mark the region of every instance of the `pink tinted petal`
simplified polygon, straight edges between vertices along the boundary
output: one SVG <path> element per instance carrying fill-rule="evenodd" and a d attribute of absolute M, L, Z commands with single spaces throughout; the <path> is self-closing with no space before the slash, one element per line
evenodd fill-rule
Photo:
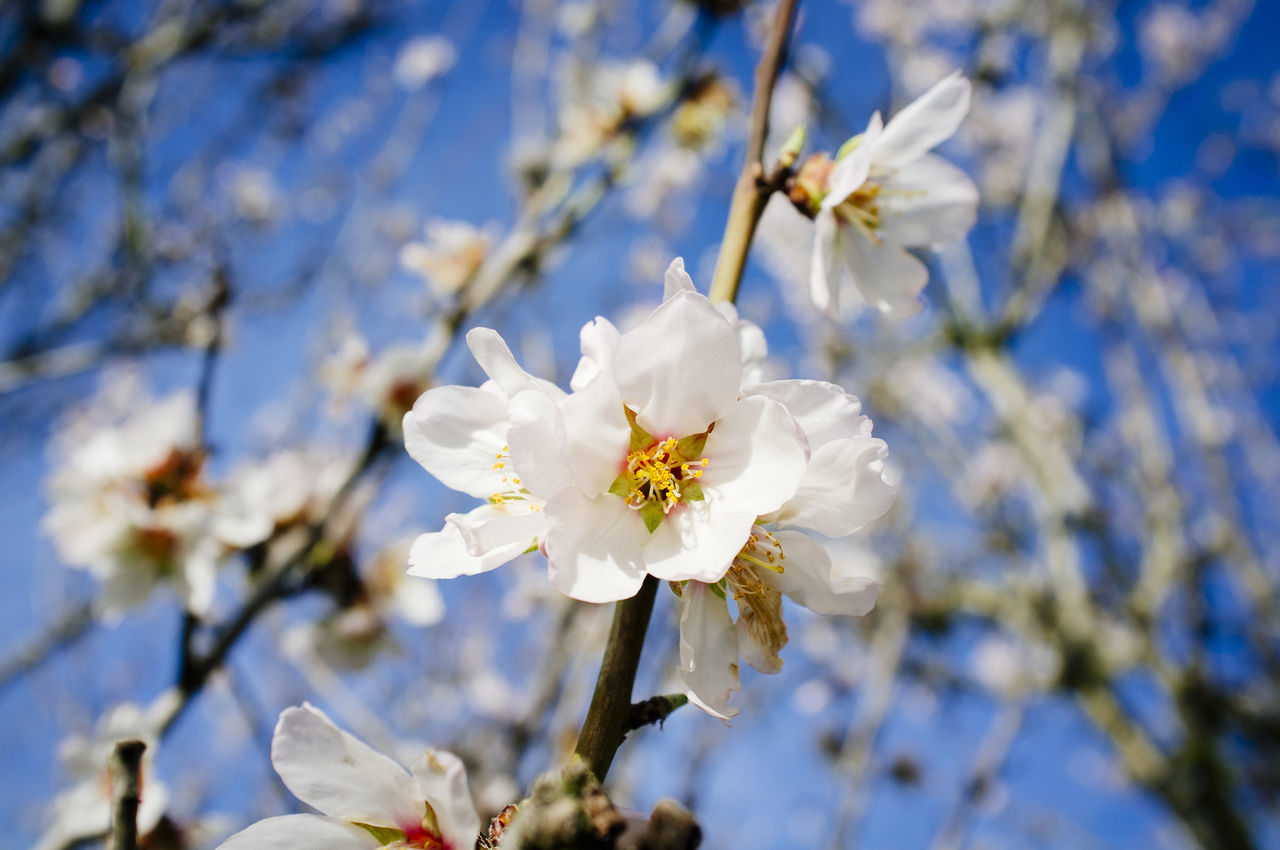
<path fill-rule="evenodd" d="M 619 343 L 615 376 L 622 400 L 636 412 L 639 424 L 656 437 L 681 437 L 702 432 L 736 400 L 741 382 L 741 362 L 734 330 L 706 297 L 690 292 L 678 292 L 662 304 L 635 329 L 623 335 Z"/>
<path fill-rule="evenodd" d="M 927 154 L 886 179 L 880 197 L 880 227 L 890 238 L 906 246 L 930 247 L 946 244 L 963 238 L 974 225 L 979 198 L 977 189 L 973 182 L 963 171 L 935 156 Z"/>
<path fill-rule="evenodd" d="M 281 713 L 272 741 L 271 760 L 285 785 L 302 801 L 328 815 L 350 821 L 402 830 L 420 823 L 425 811 L 410 775 L 394 761 L 338 728 L 320 711 L 306 703 L 299 707 L 290 707 Z"/>
<path fill-rule="evenodd" d="M 829 210 L 845 200 L 866 182 L 872 163 L 872 157 L 882 130 L 881 116 L 877 111 L 872 117 L 860 143 L 855 148 L 839 159 L 829 175 L 828 184 L 828 193 L 824 198 L 821 205 L 823 211 Z"/>
<path fill-rule="evenodd" d="M 631 597 L 639 590 L 645 575 L 642 551 L 649 534 L 639 513 L 627 507 L 621 498 L 608 493 L 589 500 L 574 488 L 562 492 L 545 507 L 547 530 L 545 544 L 552 583 L 566 595 L 586 602 L 606 602 Z"/>
<path fill-rule="evenodd" d="M 410 551 L 408 575 L 434 579 L 445 579 L 485 572 L 506 563 L 530 547 L 517 543 L 476 556 L 471 554 L 458 526 L 449 521 L 440 532 L 422 534 L 416 539 Z"/>
<path fill-rule="evenodd" d="M 584 388 L 599 374 L 606 374 L 612 378 L 617 349 L 621 334 L 613 324 L 600 316 L 584 326 L 580 332 L 580 345 L 582 356 L 570 382 L 571 388 L 576 391 Z"/>
<path fill-rule="evenodd" d="M 819 614 L 863 616 L 874 607 L 881 585 L 873 578 L 848 574 L 833 569 L 829 554 L 821 544 L 804 534 L 792 531 L 782 531 L 774 533 L 786 556 L 783 573 L 779 574 L 761 570 L 761 578 L 799 604 Z"/>
<path fill-rule="evenodd" d="M 785 380 L 764 383 L 749 388 L 744 392 L 754 395 L 760 395 L 783 404 L 804 432 L 812 451 L 834 439 L 848 438 L 868 434 L 871 429 L 871 421 L 861 414 L 861 404 L 858 398 L 845 392 L 841 387 L 828 382 L 808 380 Z"/>
<path fill-rule="evenodd" d="M 679 581 L 690 579 L 706 582 L 714 582 L 720 579 L 744 544 L 756 519 L 756 513 L 726 511 L 708 500 L 677 505 L 656 528 L 644 549 L 645 566 L 649 573 L 662 580 Z"/>
<path fill-rule="evenodd" d="M 753 518 L 774 511 L 793 496 L 806 468 L 808 457 L 806 441 L 799 427 L 783 405 L 761 396 L 749 396 L 739 401 L 716 425 L 707 440 L 703 455 L 708 462 L 700 482 L 707 500 L 719 510 L 752 514 Z"/>
<path fill-rule="evenodd" d="M 683 590 L 680 626 L 680 675 L 687 688 L 690 700 L 705 711 L 726 721 L 738 713 L 738 709 L 729 705 L 730 694 L 741 689 L 738 672 L 738 642 L 725 599 L 700 582 L 689 582 Z"/>
<path fill-rule="evenodd" d="M 832 314 L 838 309 L 838 301 L 840 278 L 839 258 L 836 248 L 836 241 L 838 237 L 838 224 L 834 213 L 822 210 L 815 219 L 815 236 L 809 276 L 810 296 L 817 308 Z"/>
<path fill-rule="evenodd" d="M 691 278 L 687 273 L 685 269 L 683 258 L 677 256 L 670 264 L 664 275 L 664 302 L 679 292 L 697 292 Z"/>
<path fill-rule="evenodd" d="M 481 823 L 468 788 L 465 767 L 457 756 L 446 751 L 432 749 L 413 763 L 411 771 L 416 781 L 419 793 L 433 809 L 447 850 L 472 850 L 480 831 Z"/>
<path fill-rule="evenodd" d="M 220 845 L 218 850 L 370 850 L 382 844 L 367 831 L 343 820 L 306 814 L 295 814 L 264 819 L 233 835 Z"/>
<path fill-rule="evenodd" d="M 502 472 L 493 468 L 497 455 L 507 442 L 507 399 L 500 394 L 483 389 L 457 386 L 444 386 L 431 389 L 419 397 L 412 410 L 405 415 L 403 425 L 404 440 L 407 452 L 429 472 L 450 488 L 484 499 L 504 489 Z"/>
<path fill-rule="evenodd" d="M 901 167 L 916 160 L 953 134 L 967 113 L 971 95 L 971 84 L 956 71 L 942 80 L 894 116 L 888 123 L 875 147 L 874 166 L 886 169 Z"/>
<path fill-rule="evenodd" d="M 853 226 L 842 226 L 839 231 L 837 250 L 859 293 L 865 302 L 888 316 L 898 319 L 909 317 L 919 311 L 922 305 L 917 296 L 927 283 L 927 268 L 899 244 L 884 236 L 873 241 Z"/>

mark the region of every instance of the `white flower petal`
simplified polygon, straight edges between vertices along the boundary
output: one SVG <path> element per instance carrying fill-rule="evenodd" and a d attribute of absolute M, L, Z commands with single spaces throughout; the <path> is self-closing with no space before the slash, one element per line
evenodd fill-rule
<path fill-rule="evenodd" d="M 887 238 L 881 238 L 874 242 L 853 226 L 840 226 L 837 241 L 837 250 L 858 292 L 864 301 L 881 312 L 894 318 L 905 318 L 918 312 L 922 306 L 917 296 L 927 283 L 928 275 L 926 267 L 899 244 Z"/>
<path fill-rule="evenodd" d="M 621 334 L 615 326 L 603 317 L 598 317 L 591 322 L 584 325 L 580 332 L 580 345 L 582 356 L 570 381 L 571 388 L 576 391 L 580 391 L 589 385 L 597 375 L 603 373 L 612 378 L 617 349 Z"/>
<path fill-rule="evenodd" d="M 679 581 L 690 579 L 711 583 L 720 579 L 746 541 L 757 515 L 749 511 L 729 511 L 707 500 L 678 504 L 662 521 L 654 531 L 644 549 L 645 566 L 649 573 L 662 580 Z"/>
<path fill-rule="evenodd" d="M 469 331 L 466 336 L 466 341 L 476 361 L 486 373 L 508 397 L 513 397 L 521 391 L 536 388 L 536 379 L 519 366 L 506 343 L 498 332 L 490 328 L 478 327 Z"/>
<path fill-rule="evenodd" d="M 776 520 L 780 526 L 801 526 L 831 537 L 840 537 L 857 531 L 884 514 L 894 502 L 895 490 L 884 478 L 884 461 L 889 451 L 883 441 L 870 436 L 829 441 L 815 451 L 794 497 L 777 511 Z"/>
<path fill-rule="evenodd" d="M 536 504 L 523 501 L 512 501 L 501 504 L 488 504 L 479 506 L 466 514 L 449 514 L 446 521 L 458 528 L 469 554 L 478 557 L 494 552 L 523 551 L 534 544 L 542 531 L 545 521 Z"/>
<path fill-rule="evenodd" d="M 821 204 L 821 210 L 826 211 L 844 201 L 864 184 L 869 174 L 877 142 L 881 135 L 882 125 L 880 114 L 876 112 L 872 116 L 859 144 L 836 162 L 828 177 L 827 193 Z"/>
<path fill-rule="evenodd" d="M 731 326 L 706 298 L 691 292 L 678 292 L 662 304 L 635 329 L 623 335 L 619 343 L 615 374 L 622 400 L 636 412 L 639 424 L 656 437 L 681 437 L 702 432 L 735 402 L 741 383 L 741 364 L 736 337 Z"/>
<path fill-rule="evenodd" d="M 847 574 L 843 563 L 840 569 L 834 568 L 828 552 L 821 544 L 804 534 L 793 531 L 779 531 L 774 534 L 786 556 L 783 573 L 779 574 L 761 570 L 760 577 L 799 604 L 819 614 L 861 616 L 869 612 L 875 605 L 881 586 L 874 578 Z"/>
<path fill-rule="evenodd" d="M 353 736 L 339 729 L 320 711 L 305 703 L 300 707 L 291 707 L 281 712 L 272 741 L 271 760 L 285 785 L 302 801 L 328 815 L 349 821 L 404 830 L 420 826 L 425 810 L 411 777 L 402 767 Z"/>
<path fill-rule="evenodd" d="M 708 437 L 703 454 L 708 463 L 699 482 L 707 500 L 718 510 L 748 513 L 759 516 L 777 509 L 793 496 L 807 466 L 808 451 L 804 436 L 799 427 L 783 405 L 761 396 L 749 396 L 742 399 L 721 419 Z"/>
<path fill-rule="evenodd" d="M 574 488 L 560 492 L 544 509 L 547 522 L 545 545 L 552 583 L 566 595 L 586 602 L 607 602 L 634 596 L 639 589 L 646 573 L 641 550 L 650 536 L 639 513 L 629 508 L 622 499 L 609 493 L 589 500 Z"/>
<path fill-rule="evenodd" d="M 810 296 L 817 308 L 833 315 L 838 308 L 838 301 L 840 278 L 839 257 L 835 246 L 838 236 L 838 224 L 834 213 L 827 211 L 820 211 L 815 219 L 815 235 L 809 275 Z"/>
<path fill-rule="evenodd" d="M 508 421 L 507 417 L 508 399 L 496 392 L 484 389 L 449 385 L 434 388 L 421 395 L 403 420 L 404 443 L 409 455 L 448 487 L 483 499 L 508 488 L 502 483 L 503 473 L 493 468 L 497 456 L 507 441 Z"/>
<path fill-rule="evenodd" d="M 926 247 L 941 245 L 963 238 L 974 225 L 979 197 L 977 187 L 964 172 L 936 156 L 927 154 L 885 180 L 879 203 L 881 229 L 892 239 L 903 245 Z"/>
<path fill-rule="evenodd" d="M 526 390 L 512 397 L 509 412 L 511 424 L 508 434 L 511 462 L 520 482 L 511 486 L 522 486 L 543 499 L 548 499 L 574 482 L 567 454 L 567 441 L 564 422 L 555 402 L 539 390 Z"/>
<path fill-rule="evenodd" d="M 742 386 L 760 383 L 763 379 L 764 366 L 768 356 L 767 341 L 763 331 L 756 323 L 740 318 L 736 308 L 731 302 L 717 302 L 714 306 L 718 309 L 734 329 L 738 342 L 740 355 L 742 362 Z"/>
<path fill-rule="evenodd" d="M 218 850 L 363 850 L 380 847 L 381 843 L 365 830 L 340 819 L 304 814 L 296 814 L 273 817 L 262 820 L 235 834 L 221 844 Z"/>
<path fill-rule="evenodd" d="M 705 711 L 726 721 L 739 711 L 728 704 L 732 693 L 741 690 L 738 672 L 738 642 L 725 599 L 700 582 L 689 582 L 683 590 L 680 626 L 680 675 L 687 688 L 689 699 Z"/>
<path fill-rule="evenodd" d="M 811 448 L 815 449 L 834 439 L 848 438 L 870 434 L 871 421 L 861 414 L 861 403 L 857 397 L 847 393 L 841 387 L 828 382 L 809 380 L 781 380 L 756 385 L 743 390 L 746 394 L 763 396 L 783 404 L 804 432 Z"/>
<path fill-rule="evenodd" d="M 603 378 L 564 399 L 560 406 L 568 441 L 568 462 L 576 486 L 590 499 L 608 490 L 621 471 L 629 450 L 631 433 L 617 388 L 611 378 Z"/>
<path fill-rule="evenodd" d="M 493 550 L 479 556 L 471 554 L 457 524 L 447 521 L 442 531 L 423 534 L 416 539 L 410 551 L 408 575 L 433 579 L 444 579 L 485 572 L 506 563 L 528 549 L 530 541 L 522 545 L 515 543 L 503 548 Z"/>
<path fill-rule="evenodd" d="M 664 302 L 680 292 L 697 292 L 694 284 L 685 269 L 683 258 L 677 256 L 670 264 L 664 275 Z"/>
<path fill-rule="evenodd" d="M 967 113 L 971 95 L 971 84 L 956 71 L 942 80 L 898 113 L 889 121 L 875 146 L 874 164 L 876 168 L 890 168 L 901 167 L 916 160 L 953 134 Z"/>
<path fill-rule="evenodd" d="M 432 808 L 446 846 L 452 850 L 471 850 L 480 832 L 481 822 L 468 788 L 465 768 L 458 756 L 446 751 L 432 749 L 414 762 L 411 768 L 419 793 Z"/>

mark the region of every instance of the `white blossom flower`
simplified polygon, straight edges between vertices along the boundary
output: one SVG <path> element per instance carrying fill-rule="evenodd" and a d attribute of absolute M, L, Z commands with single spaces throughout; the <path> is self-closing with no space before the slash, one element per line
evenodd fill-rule
<path fill-rule="evenodd" d="M 966 174 L 928 151 L 953 134 L 969 108 L 971 85 L 956 72 L 942 80 L 884 125 L 876 112 L 864 133 L 848 141 L 835 163 L 822 157 L 809 160 L 799 178 L 818 206 L 810 279 L 811 296 L 818 308 L 834 311 L 838 308 L 842 267 L 852 280 L 859 299 L 892 317 L 906 317 L 921 308 L 917 297 L 927 281 L 926 266 L 904 249 L 938 245 L 964 237 L 974 222 L 978 198 L 976 188 Z"/>
<path fill-rule="evenodd" d="M 229 546 L 246 548 L 265 541 L 275 531 L 298 524 L 318 521 L 346 479 L 352 462 L 336 454 L 315 449 L 286 449 L 272 454 L 267 458 L 246 463 L 232 471 L 218 501 L 213 528 L 217 537 Z"/>
<path fill-rule="evenodd" d="M 330 666 L 342 669 L 360 669 L 368 666 L 382 649 L 395 648 L 394 637 L 388 626 L 393 618 L 416 627 L 426 627 L 441 622 L 445 613 L 444 601 L 435 582 L 408 577 L 404 569 L 414 538 L 395 540 L 362 566 L 351 584 L 350 591 L 339 594 L 338 605 L 325 615 L 293 625 L 285 635 L 286 648 L 290 655 L 304 658 L 313 653 Z"/>
<path fill-rule="evenodd" d="M 493 225 L 480 229 L 466 221 L 437 218 L 429 220 L 424 228 L 424 241 L 407 242 L 400 250 L 399 259 L 401 266 L 417 274 L 425 280 L 433 292 L 440 296 L 450 296 L 459 291 L 479 270 L 494 244 L 497 234 Z"/>
<path fill-rule="evenodd" d="M 55 436 L 52 443 L 58 460 L 47 484 L 50 506 L 42 526 L 51 536 L 61 558 L 70 566 L 86 569 L 103 582 L 101 609 L 110 616 L 146 600 L 157 581 L 171 580 L 190 612 L 204 614 L 213 600 L 217 565 L 223 551 L 211 532 L 212 492 L 203 478 L 204 453 L 196 441 L 196 407 L 191 393 L 180 393 L 158 403 L 141 399 L 124 415 L 104 415 L 93 407 Z"/>
<path fill-rule="evenodd" d="M 375 357 L 362 337 L 352 335 L 347 337 L 337 351 L 322 367 L 322 375 L 340 402 L 354 395 L 375 411 L 384 425 L 393 431 L 399 428 L 404 415 L 412 406 L 415 400 L 429 387 L 436 365 L 448 346 L 449 334 L 438 324 L 432 327 L 421 342 L 399 342 L 388 345 Z"/>
<path fill-rule="evenodd" d="M 657 66 L 644 58 L 627 62 L 594 64 L 588 69 L 574 68 L 585 73 L 568 75 L 569 93 L 559 115 L 560 132 L 550 155 L 552 166 L 558 169 L 577 167 L 594 156 L 615 137 L 628 120 L 648 116 L 659 108 L 668 95 L 669 85 L 662 77 Z"/>
<path fill-rule="evenodd" d="M 752 336 L 694 290 L 678 259 L 669 271 L 665 302 L 625 335 L 602 317 L 582 329 L 583 358 L 572 379 L 572 395 L 526 375 L 494 331 L 479 329 L 467 335 L 473 351 L 492 380 L 481 388 L 441 387 L 426 393 L 405 420 L 406 445 L 417 460 L 447 485 L 488 501 L 467 515 L 450 515 L 445 531 L 421 537 L 411 557 L 412 573 L 439 578 L 491 569 L 536 545 L 548 556 L 551 580 L 563 593 L 583 601 L 604 602 L 634 596 L 647 573 L 666 580 L 720 580 L 759 516 L 778 510 L 795 494 L 808 458 L 803 436 L 783 405 L 762 395 L 739 397 L 744 369 L 738 334 Z"/>
<path fill-rule="evenodd" d="M 398 850 L 471 850 L 480 831 L 480 820 L 468 791 L 464 766 L 455 754 L 431 749 L 412 764 L 409 771 L 336 726 L 323 713 L 306 703 L 282 711 L 272 741 L 271 760 L 282 781 L 299 799 L 323 813 L 276 816 L 257 822 L 221 844 L 222 850 L 357 850 L 392 846 Z"/>

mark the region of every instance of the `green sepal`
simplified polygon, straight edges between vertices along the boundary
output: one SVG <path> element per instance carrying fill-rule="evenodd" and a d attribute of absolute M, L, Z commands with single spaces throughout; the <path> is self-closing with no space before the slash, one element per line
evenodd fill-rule
<path fill-rule="evenodd" d="M 727 593 L 725 585 L 725 579 L 719 581 L 708 585 L 709 590 L 721 599 L 727 599 Z"/>
<path fill-rule="evenodd" d="M 691 480 L 686 482 L 681 482 L 681 501 L 686 502 L 694 502 L 706 500 L 699 483 L 695 480 Z"/>
<path fill-rule="evenodd" d="M 525 550 L 520 554 L 526 554 L 531 553 L 537 551 L 539 544 L 538 538 L 535 537 L 531 545 Z"/>
<path fill-rule="evenodd" d="M 640 510 L 640 514 L 649 532 L 653 533 L 660 524 L 665 516 L 661 503 L 654 501 L 648 501 Z"/>
<path fill-rule="evenodd" d="M 630 452 L 646 450 L 656 442 L 655 438 L 637 424 L 635 412 L 624 405 L 624 411 L 631 430 Z"/>
<path fill-rule="evenodd" d="M 379 827 L 363 823 L 355 822 L 355 825 L 360 827 L 369 832 L 383 847 L 396 843 L 406 841 L 406 834 L 402 831 L 398 829 L 386 827 Z"/>
<path fill-rule="evenodd" d="M 608 492 L 625 499 L 630 491 L 631 487 L 630 478 L 626 473 L 618 476 L 609 488 Z"/>
<path fill-rule="evenodd" d="M 683 437 L 677 441 L 676 451 L 682 459 L 692 462 L 700 459 L 708 437 L 708 433 L 704 432 L 699 434 Z"/>
<path fill-rule="evenodd" d="M 785 168 L 791 168 L 798 158 L 804 147 L 806 141 L 807 131 L 805 124 L 801 124 L 794 128 L 779 153 L 778 164 Z"/>
<path fill-rule="evenodd" d="M 836 156 L 837 161 L 841 159 L 849 153 L 856 149 L 863 141 L 865 134 L 859 134 L 852 137 L 842 144 L 838 150 Z"/>

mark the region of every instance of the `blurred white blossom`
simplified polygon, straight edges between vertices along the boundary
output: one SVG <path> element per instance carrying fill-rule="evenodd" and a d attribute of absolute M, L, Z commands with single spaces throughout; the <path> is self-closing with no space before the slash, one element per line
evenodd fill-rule
<path fill-rule="evenodd" d="M 432 80 L 448 72 L 456 62 L 457 51 L 449 40 L 441 36 L 427 36 L 411 39 L 402 47 L 396 57 L 392 73 L 395 81 L 400 87 L 409 91 L 420 89 Z"/>
<path fill-rule="evenodd" d="M 204 453 L 197 441 L 195 396 L 185 391 L 158 402 L 140 395 L 125 409 L 109 409 L 108 404 L 91 404 L 63 426 L 51 441 L 54 466 L 46 485 L 50 505 L 42 524 L 66 564 L 88 570 L 103 583 L 100 610 L 112 616 L 147 599 L 156 582 L 171 581 L 189 610 L 200 615 L 208 610 L 214 596 L 216 567 L 223 551 L 211 532 L 214 495 L 203 474 Z"/>
<path fill-rule="evenodd" d="M 73 785 L 55 798 L 50 807 L 46 830 L 36 844 L 36 850 L 59 850 L 73 843 L 100 838 L 107 834 L 111 821 L 111 809 L 109 764 L 117 741 L 139 739 L 146 745 L 140 768 L 144 788 L 137 814 L 138 834 L 145 837 L 159 823 L 169 803 L 169 789 L 153 776 L 152 769 L 161 727 L 172 715 L 178 699 L 176 692 L 168 691 L 147 707 L 129 703 L 117 705 L 100 718 L 91 736 L 71 735 L 59 745 L 59 756 Z"/>

